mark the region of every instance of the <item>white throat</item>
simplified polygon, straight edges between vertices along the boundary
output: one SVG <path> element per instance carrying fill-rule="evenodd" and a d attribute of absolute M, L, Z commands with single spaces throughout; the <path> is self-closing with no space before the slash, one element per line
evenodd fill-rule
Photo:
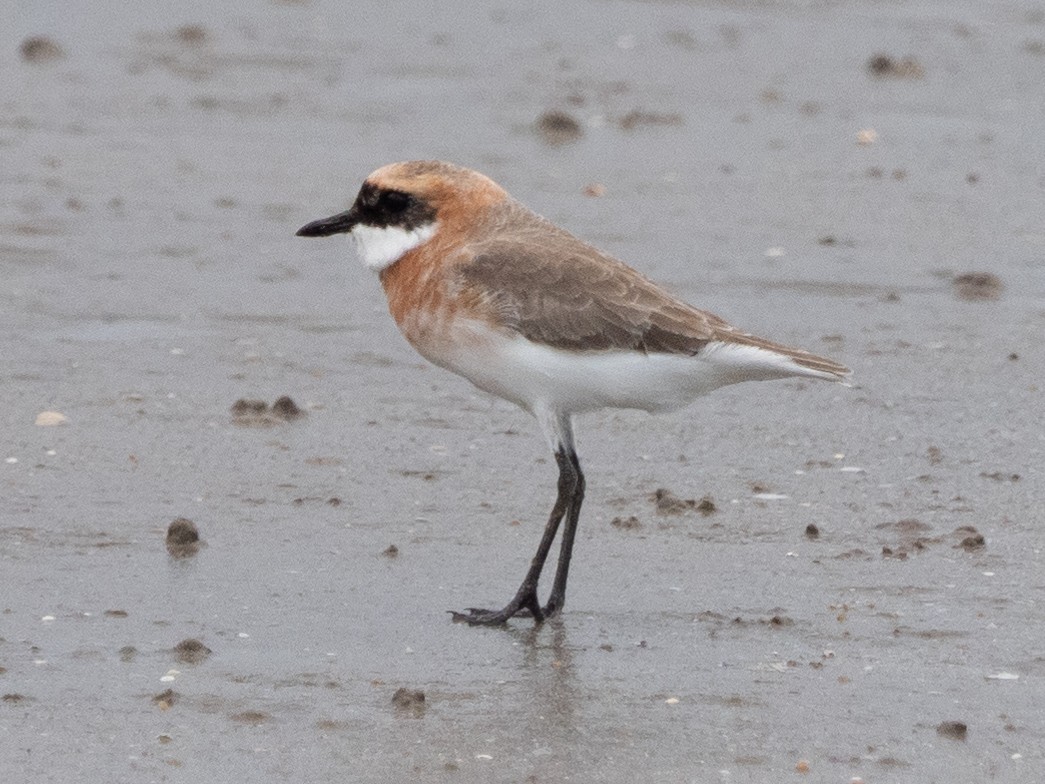
<path fill-rule="evenodd" d="M 351 236 L 355 242 L 357 251 L 363 263 L 372 270 L 379 272 L 395 263 L 407 253 L 428 241 L 436 233 L 437 225 L 434 221 L 410 230 L 395 226 L 379 227 L 359 223 L 351 230 Z"/>

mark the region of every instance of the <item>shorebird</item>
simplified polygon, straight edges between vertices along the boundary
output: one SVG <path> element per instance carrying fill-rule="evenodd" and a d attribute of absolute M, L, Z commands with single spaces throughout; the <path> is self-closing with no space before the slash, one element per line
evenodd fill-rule
<path fill-rule="evenodd" d="M 514 597 L 500 610 L 471 609 L 452 613 L 455 620 L 494 626 L 527 612 L 538 622 L 561 611 L 586 482 L 575 450 L 573 415 L 603 408 L 639 409 L 654 412 L 678 409 L 718 387 L 745 381 L 801 377 L 844 382 L 850 370 L 835 361 L 751 335 L 673 296 L 630 267 L 532 212 L 484 174 L 441 161 L 413 161 L 389 164 L 368 175 L 349 210 L 304 225 L 296 234 L 307 238 L 349 233 L 364 264 L 378 273 L 393 318 L 410 344 L 429 361 L 463 376 L 479 388 L 517 404 L 535 417 L 555 456 L 559 471 L 557 496 L 534 557 Z M 538 581 L 560 526 L 562 533 L 558 561 L 548 601 L 542 606 L 537 595 Z"/>

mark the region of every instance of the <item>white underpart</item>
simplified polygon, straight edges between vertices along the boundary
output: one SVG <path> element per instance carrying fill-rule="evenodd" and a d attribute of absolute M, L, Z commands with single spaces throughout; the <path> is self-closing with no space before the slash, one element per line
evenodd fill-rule
<path fill-rule="evenodd" d="M 562 441 L 563 427 L 572 414 L 606 408 L 630 408 L 654 412 L 678 409 L 716 388 L 748 380 L 767 380 L 796 376 L 840 380 L 831 374 L 804 367 L 786 355 L 753 346 L 712 341 L 698 355 L 654 354 L 622 350 L 574 352 L 537 344 L 521 336 L 510 336 L 494 331 L 479 322 L 458 322 L 454 325 L 455 338 L 433 351 L 424 352 L 430 360 L 464 376 L 478 387 L 513 402 L 536 415 L 553 446 Z"/>
<path fill-rule="evenodd" d="M 428 241 L 436 233 L 437 223 L 433 222 L 409 230 L 396 226 L 378 227 L 358 223 L 349 234 L 355 242 L 357 251 L 364 264 L 369 268 L 378 272 L 392 265 L 408 252 Z"/>

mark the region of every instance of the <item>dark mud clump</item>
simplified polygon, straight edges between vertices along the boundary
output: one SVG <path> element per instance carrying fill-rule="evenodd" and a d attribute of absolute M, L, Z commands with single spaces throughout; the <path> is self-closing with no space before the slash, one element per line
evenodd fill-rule
<path fill-rule="evenodd" d="M 636 516 L 621 517 L 619 516 L 613 518 L 610 523 L 611 526 L 622 530 L 636 530 L 642 527 L 641 523 Z"/>
<path fill-rule="evenodd" d="M 263 400 L 240 398 L 230 408 L 234 424 L 246 427 L 267 427 L 292 421 L 305 416 L 305 412 L 295 403 L 291 397 L 285 395 L 278 398 L 271 406 Z"/>
<path fill-rule="evenodd" d="M 820 535 L 820 531 L 818 527 L 814 524 L 810 523 L 806 527 L 804 532 L 806 537 L 810 539 L 817 539 Z"/>
<path fill-rule="evenodd" d="M 682 116 L 676 113 L 668 113 L 650 112 L 638 110 L 632 110 L 619 119 L 618 124 L 621 129 L 628 131 L 634 130 L 641 126 L 680 126 L 684 123 Z"/>
<path fill-rule="evenodd" d="M 130 615 L 126 610 L 118 609 L 106 609 L 103 614 L 105 617 L 118 618 L 126 618 Z"/>
<path fill-rule="evenodd" d="M 942 736 L 961 741 L 965 741 L 967 736 L 967 727 L 966 723 L 959 721 L 944 721 L 939 724 L 936 729 L 937 733 Z"/>
<path fill-rule="evenodd" d="M 984 272 L 972 272 L 958 275 L 953 278 L 955 295 L 960 299 L 968 301 L 984 301 L 997 300 L 1004 289 L 1004 285 L 999 277 L 992 273 Z"/>
<path fill-rule="evenodd" d="M 649 498 L 654 504 L 655 509 L 658 514 L 673 515 L 677 515 L 682 514 L 692 508 L 693 500 L 687 501 L 680 498 L 666 488 L 658 488 Z"/>
<path fill-rule="evenodd" d="M 185 44 L 194 45 L 199 45 L 205 43 L 208 37 L 206 29 L 199 25 L 189 24 L 179 27 L 175 32 L 175 36 L 178 41 Z"/>
<path fill-rule="evenodd" d="M 260 416 L 268 412 L 268 405 L 265 401 L 252 399 L 240 398 L 231 406 L 230 411 L 234 417 Z"/>
<path fill-rule="evenodd" d="M 580 124 L 574 117 L 567 113 L 559 110 L 550 110 L 543 113 L 536 122 L 536 130 L 545 143 L 556 146 L 572 142 L 582 137 L 583 131 Z"/>
<path fill-rule="evenodd" d="M 795 622 L 791 617 L 775 614 L 768 618 L 746 619 L 740 616 L 734 617 L 730 623 L 734 626 L 738 627 L 751 626 L 767 626 L 773 628 L 782 628 L 794 626 Z"/>
<path fill-rule="evenodd" d="M 272 717 L 267 713 L 260 711 L 249 710 L 230 715 L 230 719 L 237 723 L 253 725 L 258 725 L 269 721 Z"/>
<path fill-rule="evenodd" d="M 5 703 L 10 703 L 15 704 L 23 702 L 28 699 L 25 695 L 18 693 L 5 693 L 0 699 Z"/>
<path fill-rule="evenodd" d="M 179 696 L 172 689 L 168 689 L 152 697 L 152 702 L 161 710 L 169 710 L 176 702 Z"/>
<path fill-rule="evenodd" d="M 708 516 L 718 510 L 711 496 L 704 496 L 701 500 L 680 498 L 666 488 L 658 488 L 649 498 L 654 504 L 657 513 L 663 515 L 680 515 L 692 510 L 700 513 L 704 516 Z"/>
<path fill-rule="evenodd" d="M 399 556 L 400 551 L 397 545 L 393 543 L 383 550 L 381 554 L 388 558 L 395 558 Z"/>
<path fill-rule="evenodd" d="M 1021 480 L 1021 475 L 1017 473 L 1008 473 L 997 471 L 993 472 L 981 472 L 980 477 L 1001 482 L 1017 482 Z"/>
<path fill-rule="evenodd" d="M 189 664 L 197 664 L 205 660 L 212 652 L 206 645 L 199 640 L 194 638 L 188 638 L 178 643 L 173 649 L 176 659 L 181 662 Z"/>
<path fill-rule="evenodd" d="M 875 529 L 892 534 L 896 538 L 882 546 L 882 556 L 886 558 L 906 559 L 910 554 L 923 552 L 932 544 L 937 544 L 943 540 L 939 537 L 931 537 L 927 535 L 933 527 L 914 518 L 908 518 L 892 523 L 879 524 Z"/>
<path fill-rule="evenodd" d="M 179 517 L 172 521 L 168 528 L 166 536 L 166 548 L 172 558 L 185 558 L 195 556 L 202 544 L 197 527 L 194 522 L 186 518 Z"/>
<path fill-rule="evenodd" d="M 120 657 L 121 662 L 128 663 L 132 662 L 137 654 L 137 650 L 135 646 L 128 645 L 121 648 L 118 653 Z"/>
<path fill-rule="evenodd" d="M 706 495 L 699 500 L 694 508 L 703 516 L 708 516 L 718 511 L 716 505 L 710 496 Z"/>
<path fill-rule="evenodd" d="M 33 63 L 44 63 L 56 61 L 64 57 L 64 53 L 61 47 L 51 39 L 44 36 L 35 36 L 24 39 L 20 46 L 20 53 L 23 61 Z"/>
<path fill-rule="evenodd" d="M 957 549 L 959 548 L 969 552 L 974 552 L 986 548 L 986 541 L 984 536 L 978 532 L 976 528 L 972 526 L 962 526 L 954 530 L 954 534 L 959 538 L 959 542 L 953 546 Z"/>
<path fill-rule="evenodd" d="M 923 66 L 913 57 L 895 58 L 886 54 L 876 54 L 870 58 L 867 64 L 867 70 L 873 77 L 881 78 L 921 79 L 925 74 Z"/>
<path fill-rule="evenodd" d="M 278 398 L 273 404 L 271 408 L 272 415 L 287 421 L 301 417 L 305 414 L 289 396 L 284 395 Z"/>
<path fill-rule="evenodd" d="M 418 717 L 424 714 L 427 706 L 425 693 L 422 691 L 409 689 L 405 687 L 401 687 L 393 694 L 391 702 L 397 711 L 407 713 Z"/>

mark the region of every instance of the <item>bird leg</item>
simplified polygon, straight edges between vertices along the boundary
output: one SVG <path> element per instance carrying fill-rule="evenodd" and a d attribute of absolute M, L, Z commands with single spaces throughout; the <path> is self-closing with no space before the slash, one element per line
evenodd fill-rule
<path fill-rule="evenodd" d="M 564 607 L 566 587 L 573 546 L 586 486 L 585 479 L 575 452 L 571 449 L 567 456 L 573 468 L 574 486 L 565 515 L 565 522 L 556 572 L 551 592 L 547 603 L 543 609 L 543 613 L 547 618 L 556 615 Z"/>
<path fill-rule="evenodd" d="M 465 622 L 474 625 L 501 625 L 515 615 L 527 610 L 538 623 L 546 617 L 537 597 L 537 586 L 542 570 L 563 517 L 569 511 L 571 515 L 567 519 L 567 531 L 576 527 L 576 516 L 579 512 L 580 499 L 583 495 L 583 477 L 580 473 L 575 453 L 560 446 L 555 455 L 559 470 L 557 497 L 538 547 L 523 581 L 512 600 L 502 610 L 489 610 L 469 608 L 464 612 L 451 611 L 454 621 Z M 573 537 L 569 537 L 569 548 L 564 537 L 562 552 L 566 554 L 566 563 L 564 568 L 561 554 L 553 591 L 555 596 L 555 587 L 559 588 L 559 600 L 554 610 L 560 609 L 565 588 L 566 574 Z"/>

